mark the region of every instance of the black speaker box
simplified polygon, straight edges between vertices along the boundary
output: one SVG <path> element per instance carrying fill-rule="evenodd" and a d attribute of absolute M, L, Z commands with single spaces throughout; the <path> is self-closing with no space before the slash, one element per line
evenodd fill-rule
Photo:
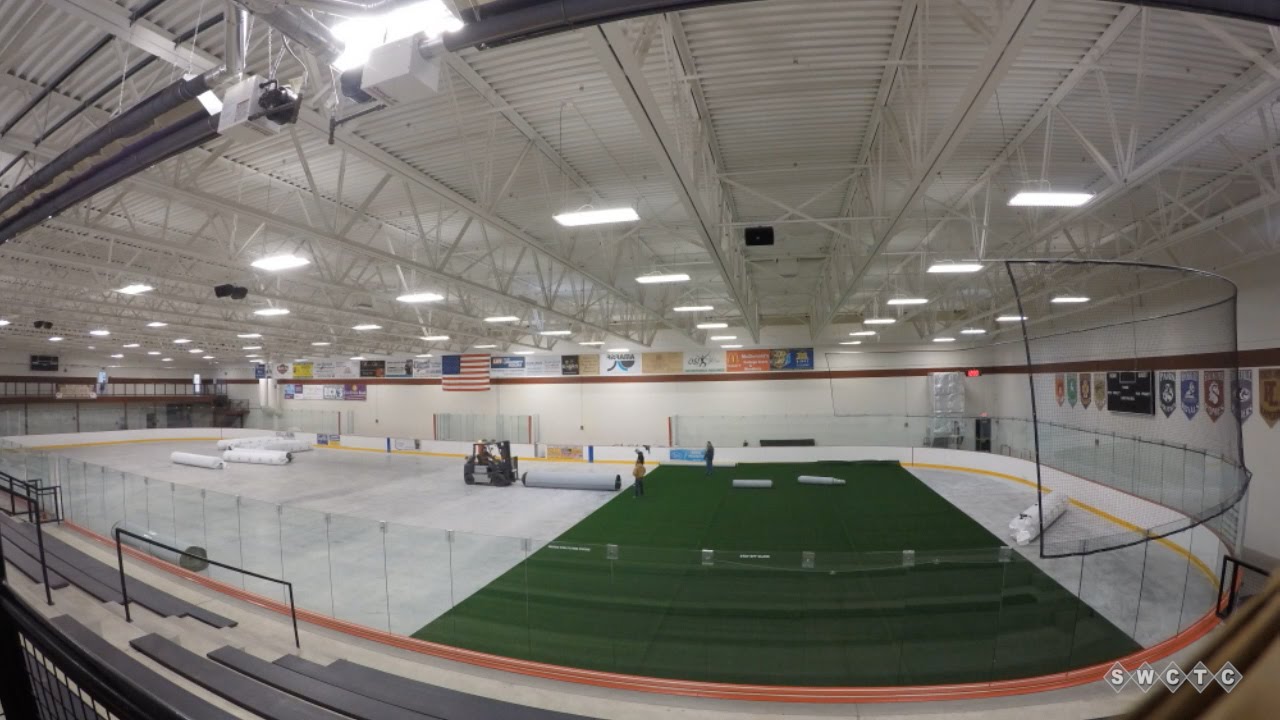
<path fill-rule="evenodd" d="M 774 245 L 774 228 L 767 226 L 758 226 L 745 228 L 745 245 L 749 247 L 764 246 L 770 246 Z"/>

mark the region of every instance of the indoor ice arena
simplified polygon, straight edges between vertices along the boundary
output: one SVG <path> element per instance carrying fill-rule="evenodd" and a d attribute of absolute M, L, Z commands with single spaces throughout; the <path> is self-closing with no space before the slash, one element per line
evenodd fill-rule
<path fill-rule="evenodd" d="M 0 717 L 4 720 L 662 720 L 1277 718 L 1280 709 L 1280 403 L 1280 1 L 1225 0 L 0 0 Z"/>

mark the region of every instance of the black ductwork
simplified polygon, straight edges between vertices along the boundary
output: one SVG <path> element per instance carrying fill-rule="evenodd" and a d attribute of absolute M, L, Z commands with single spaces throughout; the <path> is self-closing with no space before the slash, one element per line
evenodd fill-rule
<path fill-rule="evenodd" d="M 47 194 L 22 212 L 0 224 L 0 245 L 75 204 L 164 160 L 198 146 L 217 136 L 219 116 L 207 114 L 203 109 L 163 129 L 137 140 L 106 161 L 77 176 L 56 190 Z"/>
<path fill-rule="evenodd" d="M 145 130 L 160 116 L 195 98 L 209 89 L 206 76 L 201 75 L 189 80 L 180 80 L 152 95 L 96 130 L 39 169 L 0 198 L 0 217 L 16 205 L 51 183 L 58 177 L 113 142 L 136 135 Z"/>

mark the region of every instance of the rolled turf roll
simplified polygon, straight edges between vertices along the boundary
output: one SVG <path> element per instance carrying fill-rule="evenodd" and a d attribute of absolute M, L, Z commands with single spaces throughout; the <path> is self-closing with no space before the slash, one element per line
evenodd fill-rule
<path fill-rule="evenodd" d="M 737 488 L 771 488 L 773 484 L 773 480 L 761 479 L 734 479 L 732 482 L 732 487 Z"/>
<path fill-rule="evenodd" d="M 528 487 L 570 489 L 600 490 L 613 491 L 621 488 L 621 474 L 595 472 L 591 473 L 579 473 L 556 471 L 541 470 L 526 472 L 522 478 L 523 484 Z"/>
<path fill-rule="evenodd" d="M 217 446 L 219 450 L 226 450 L 245 447 L 256 447 L 268 442 L 274 442 L 280 439 L 274 436 L 256 436 L 251 437 L 224 439 L 218 441 Z"/>
<path fill-rule="evenodd" d="M 182 452 L 173 452 L 170 459 L 172 463 L 176 464 L 213 469 L 224 469 L 225 463 L 220 457 L 202 455 Z"/>
<path fill-rule="evenodd" d="M 797 479 L 799 483 L 803 484 L 822 485 L 846 485 L 846 480 L 832 477 L 820 476 L 800 475 Z"/>
<path fill-rule="evenodd" d="M 229 449 L 223 453 L 223 460 L 234 463 L 282 465 L 288 464 L 292 459 L 291 453 L 280 451 L 266 450 L 247 448 Z"/>
<path fill-rule="evenodd" d="M 294 453 L 299 452 L 307 452 L 313 449 L 310 443 L 301 440 L 287 439 L 277 439 L 273 442 L 268 442 L 258 446 L 254 446 L 255 449 L 278 451 Z"/>
<path fill-rule="evenodd" d="M 1011 534 L 1016 543 L 1020 545 L 1026 545 L 1040 534 L 1041 524 L 1039 516 L 1042 503 L 1044 512 L 1043 528 L 1048 528 L 1066 512 L 1071 499 L 1063 492 L 1052 492 L 1043 498 L 1041 504 L 1031 506 L 1017 517 L 1010 524 Z"/>
<path fill-rule="evenodd" d="M 115 538 L 115 530 L 119 529 L 140 535 L 156 542 L 181 549 L 188 554 L 185 555 L 173 552 L 165 548 L 125 535 L 120 536 L 121 543 L 147 553 L 166 562 L 180 566 L 191 571 L 198 572 L 208 568 L 206 548 L 189 544 L 159 534 L 151 530 L 121 520 L 112 526 L 112 537 Z"/>

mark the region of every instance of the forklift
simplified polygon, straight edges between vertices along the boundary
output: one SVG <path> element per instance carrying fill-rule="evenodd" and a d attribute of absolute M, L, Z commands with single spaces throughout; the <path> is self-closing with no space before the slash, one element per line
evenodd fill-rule
<path fill-rule="evenodd" d="M 508 486 L 514 483 L 518 476 L 518 458 L 511 456 L 510 441 L 487 441 L 483 440 L 473 444 L 473 452 L 466 460 L 464 466 L 464 480 L 466 484 L 472 485 L 480 482 L 495 486 Z"/>

